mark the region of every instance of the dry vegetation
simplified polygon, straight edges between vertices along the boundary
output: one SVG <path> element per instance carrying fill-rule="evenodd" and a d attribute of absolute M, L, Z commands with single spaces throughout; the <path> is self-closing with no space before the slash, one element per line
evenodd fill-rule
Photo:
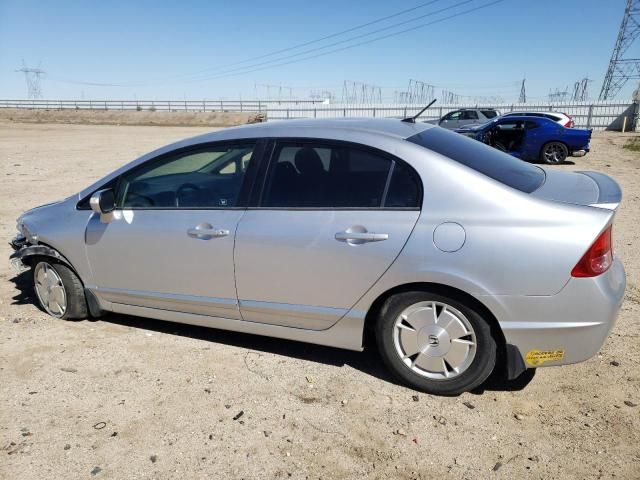
<path fill-rule="evenodd" d="M 6 121 L 28 123 L 62 124 L 102 125 L 192 126 L 225 127 L 250 123 L 254 123 L 261 120 L 262 116 L 254 112 L 237 113 L 225 112 L 205 112 L 161 111 L 143 110 L 139 111 L 99 110 L 46 110 L 8 109 L 2 108 L 0 112 L 0 121 Z"/>

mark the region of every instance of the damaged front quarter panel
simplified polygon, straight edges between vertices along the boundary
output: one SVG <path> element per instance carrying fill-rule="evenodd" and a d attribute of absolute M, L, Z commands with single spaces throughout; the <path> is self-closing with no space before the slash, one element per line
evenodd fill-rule
<path fill-rule="evenodd" d="M 13 269 L 19 273 L 26 271 L 30 268 L 30 260 L 36 257 L 41 256 L 52 257 L 72 268 L 73 268 L 67 259 L 54 249 L 46 245 L 38 244 L 30 244 L 23 234 L 18 234 L 10 243 L 15 252 L 10 255 L 10 263 Z"/>

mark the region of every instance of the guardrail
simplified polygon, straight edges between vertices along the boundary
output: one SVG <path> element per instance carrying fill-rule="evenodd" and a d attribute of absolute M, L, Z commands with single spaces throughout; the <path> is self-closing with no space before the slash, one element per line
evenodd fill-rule
<path fill-rule="evenodd" d="M 111 110 L 183 112 L 251 112 L 265 113 L 268 120 L 277 120 L 307 118 L 365 117 L 403 118 L 417 113 L 423 106 L 415 105 L 386 103 L 365 105 L 361 104 L 328 104 L 321 100 L 163 100 L 156 101 L 140 100 L 0 100 L 0 108 L 38 109 L 55 110 Z M 624 124 L 626 130 L 634 130 L 639 127 L 638 120 L 638 104 L 629 102 L 594 102 L 533 103 L 519 104 L 454 104 L 433 106 L 419 118 L 423 121 L 435 120 L 452 111 L 462 108 L 493 108 L 503 113 L 517 111 L 557 111 L 566 113 L 572 117 L 577 127 L 597 130 L 610 129 L 621 130 Z"/>

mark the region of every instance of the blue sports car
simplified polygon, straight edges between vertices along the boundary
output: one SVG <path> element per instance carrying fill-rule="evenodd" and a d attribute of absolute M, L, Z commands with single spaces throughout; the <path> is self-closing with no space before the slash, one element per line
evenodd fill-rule
<path fill-rule="evenodd" d="M 538 161 L 550 164 L 558 164 L 564 162 L 568 156 L 573 155 L 578 156 L 586 154 L 589 150 L 589 143 L 591 136 L 591 130 L 571 128 L 566 128 L 547 118 L 526 116 L 509 116 L 498 118 L 484 124 L 457 129 L 455 131 L 464 135 L 485 143 L 521 159 L 529 161 Z"/>

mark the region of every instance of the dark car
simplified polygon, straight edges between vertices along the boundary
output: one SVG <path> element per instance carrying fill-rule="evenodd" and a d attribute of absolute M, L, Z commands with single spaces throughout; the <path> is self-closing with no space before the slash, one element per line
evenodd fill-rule
<path fill-rule="evenodd" d="M 520 116 L 509 116 L 507 117 L 500 117 L 484 124 L 457 129 L 455 131 L 506 152 L 516 157 L 529 161 L 539 161 L 550 164 L 556 164 L 564 162 L 568 156 L 580 156 L 586 154 L 589 150 L 589 143 L 592 131 L 585 129 L 567 128 L 549 119 L 542 117 Z"/>

